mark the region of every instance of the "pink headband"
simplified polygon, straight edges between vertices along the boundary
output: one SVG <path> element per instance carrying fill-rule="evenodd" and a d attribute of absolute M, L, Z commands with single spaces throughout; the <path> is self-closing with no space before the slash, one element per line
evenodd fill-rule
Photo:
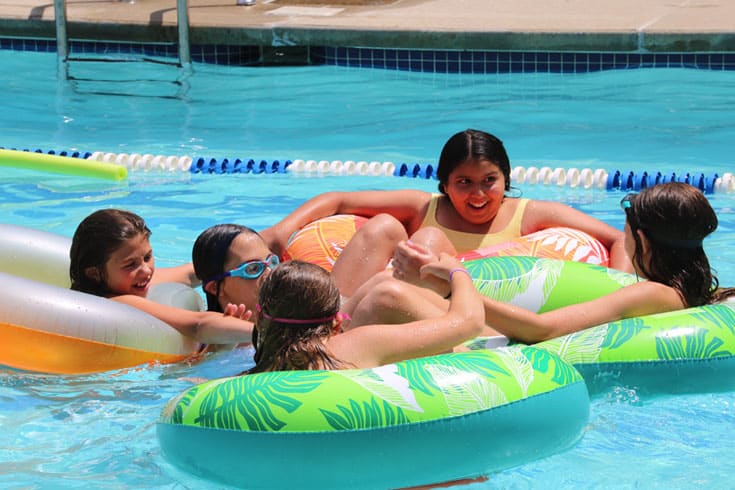
<path fill-rule="evenodd" d="M 256 309 L 261 313 L 263 317 L 272 321 L 276 321 L 281 323 L 305 325 L 306 324 L 315 324 L 313 325 L 324 323 L 333 320 L 341 314 L 338 312 L 333 315 L 321 318 L 311 319 L 293 319 L 285 318 L 273 317 L 264 312 L 260 304 L 256 304 Z M 342 315 L 347 319 L 349 319 L 349 316 L 345 314 Z"/>

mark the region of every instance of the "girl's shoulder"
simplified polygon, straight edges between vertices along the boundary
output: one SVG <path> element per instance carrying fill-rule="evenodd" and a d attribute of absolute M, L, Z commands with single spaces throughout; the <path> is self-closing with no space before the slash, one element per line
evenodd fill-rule
<path fill-rule="evenodd" d="M 391 193 L 395 195 L 407 196 L 413 199 L 424 201 L 428 201 L 436 196 L 442 196 L 442 194 L 429 192 L 421 190 L 415 189 L 401 189 L 403 190 L 389 191 L 381 191 L 387 193 Z"/>
<path fill-rule="evenodd" d="M 371 190 L 366 190 L 354 192 L 337 192 L 332 194 L 352 196 L 368 195 L 406 195 L 426 198 L 430 198 L 437 193 L 428 192 L 423 190 L 406 188 L 404 189 L 393 189 Z"/>
<path fill-rule="evenodd" d="M 388 208 L 398 206 L 404 207 L 408 206 L 417 208 L 427 205 L 433 197 L 432 193 L 421 190 L 413 189 L 400 189 L 396 190 L 368 190 L 349 193 L 345 192 L 337 193 L 332 193 L 343 203 L 348 203 L 355 206 L 362 206 Z"/>
<path fill-rule="evenodd" d="M 539 203 L 537 205 L 543 205 L 547 202 L 543 201 L 535 201 L 531 199 L 527 198 L 517 197 L 505 197 L 503 200 L 502 205 L 506 207 L 511 207 L 515 210 L 518 206 L 522 206 L 526 208 L 530 205 L 534 205 L 534 202 Z"/>
<path fill-rule="evenodd" d="M 325 340 L 325 344 L 329 352 L 332 356 L 358 368 L 373 367 L 375 364 L 370 346 L 373 345 L 369 332 L 368 332 L 361 327 L 352 329 L 330 336 Z"/>
<path fill-rule="evenodd" d="M 534 211 L 545 211 L 551 209 L 555 211 L 561 209 L 575 209 L 565 204 L 557 201 L 525 198 L 508 198 L 505 200 L 514 199 L 519 202 L 525 201 L 527 209 Z"/>
<path fill-rule="evenodd" d="M 682 309 L 687 308 L 679 291 L 672 287 L 656 281 L 643 280 L 627 286 L 618 291 L 619 295 L 625 299 L 628 304 L 626 316 L 638 316 Z"/>

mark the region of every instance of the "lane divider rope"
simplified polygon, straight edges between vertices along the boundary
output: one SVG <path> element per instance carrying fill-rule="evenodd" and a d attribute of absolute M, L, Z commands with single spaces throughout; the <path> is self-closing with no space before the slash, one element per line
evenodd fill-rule
<path fill-rule="evenodd" d="M 284 173 L 330 175 L 395 176 L 413 178 L 436 179 L 436 168 L 433 164 L 341 160 L 265 160 L 233 158 L 218 158 L 98 152 L 59 152 L 49 151 L 48 154 L 88 159 L 123 166 L 133 171 L 155 171 L 226 174 L 235 173 Z M 675 173 L 655 172 L 632 170 L 613 170 L 584 168 L 536 167 L 515 166 L 511 172 L 511 180 L 514 184 L 547 185 L 629 191 L 637 191 L 653 185 L 672 181 L 685 182 L 695 186 L 706 193 L 735 193 L 735 176 L 731 172 L 707 174 L 701 172 Z M 37 153 L 45 153 L 41 150 L 33 151 Z"/>
<path fill-rule="evenodd" d="M 145 154 L 110 153 L 94 152 L 88 158 L 92 160 L 120 165 L 124 166 L 134 171 L 137 170 L 149 171 L 153 170 L 166 171 L 189 171 L 192 163 L 192 158 L 188 156 L 172 156 Z"/>

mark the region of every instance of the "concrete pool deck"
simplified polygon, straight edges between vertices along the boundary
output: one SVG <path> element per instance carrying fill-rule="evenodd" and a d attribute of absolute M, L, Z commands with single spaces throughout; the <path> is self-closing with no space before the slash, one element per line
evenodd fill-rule
<path fill-rule="evenodd" d="M 335 0 L 258 0 L 254 6 L 237 6 L 235 0 L 189 0 L 190 39 L 192 44 L 217 44 L 277 46 L 357 46 L 411 48 L 506 50 L 641 51 L 661 52 L 670 51 L 712 52 L 735 51 L 735 2 L 728 0 L 568 0 Z M 172 42 L 176 41 L 176 0 L 95 1 L 91 0 L 68 0 L 67 5 L 69 39 L 124 40 L 154 42 Z M 0 36 L 55 38 L 54 5 L 48 0 L 0 0 Z"/>

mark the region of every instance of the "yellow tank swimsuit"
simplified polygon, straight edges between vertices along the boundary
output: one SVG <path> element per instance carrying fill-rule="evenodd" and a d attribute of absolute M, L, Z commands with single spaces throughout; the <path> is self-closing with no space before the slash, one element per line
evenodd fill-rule
<path fill-rule="evenodd" d="M 511 220 L 505 228 L 499 232 L 490 234 L 480 234 L 456 231 L 445 227 L 439 224 L 436 219 L 436 214 L 437 206 L 442 194 L 433 194 L 430 201 L 426 215 L 420 227 L 421 228 L 432 226 L 442 230 L 453 244 L 458 253 L 462 253 L 506 242 L 512 240 L 521 236 L 521 228 L 524 211 L 529 200 L 524 198 L 520 199 L 514 214 Z"/>

